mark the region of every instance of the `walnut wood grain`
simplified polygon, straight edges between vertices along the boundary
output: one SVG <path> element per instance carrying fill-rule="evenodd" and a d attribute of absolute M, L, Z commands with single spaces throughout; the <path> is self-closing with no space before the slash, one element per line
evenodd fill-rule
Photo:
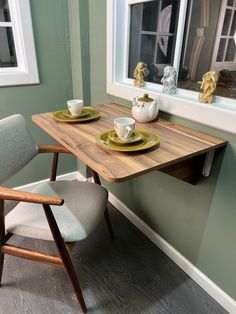
<path fill-rule="evenodd" d="M 95 109 L 101 113 L 101 118 L 96 120 L 85 123 L 65 123 L 54 120 L 52 113 L 37 114 L 32 117 L 33 121 L 41 128 L 69 150 L 81 160 L 99 174 L 103 178 L 107 181 L 116 182 L 121 182 L 151 171 L 163 169 L 169 166 L 205 153 L 216 149 L 226 145 L 226 141 L 222 139 L 205 134 L 183 126 L 178 125 L 162 119 L 148 123 L 142 123 L 136 122 L 136 127 L 145 131 L 152 132 L 160 137 L 160 146 L 144 151 L 125 153 L 106 150 L 96 145 L 96 135 L 107 131 L 113 129 L 113 122 L 115 118 L 123 116 L 132 117 L 130 109 L 117 104 L 105 104 L 95 106 Z"/>
<path fill-rule="evenodd" d="M 7 254 L 14 256 L 23 258 L 35 261 L 41 262 L 55 266 L 62 267 L 63 267 L 63 263 L 60 257 L 39 252 L 19 247 L 12 245 L 6 244 L 1 247 L 1 252 Z"/>
<path fill-rule="evenodd" d="M 66 147 L 59 145 L 53 145 L 49 144 L 41 145 L 42 144 L 38 145 L 38 152 L 41 153 L 64 153 L 71 154 L 71 150 L 70 152 Z"/>
<path fill-rule="evenodd" d="M 58 197 L 49 196 L 41 194 L 39 194 L 28 192 L 20 191 L 9 188 L 4 187 L 0 187 L 0 199 L 8 200 L 12 200 L 19 201 L 36 203 L 52 205 L 56 205 L 61 206 L 64 202 L 64 200 Z"/>

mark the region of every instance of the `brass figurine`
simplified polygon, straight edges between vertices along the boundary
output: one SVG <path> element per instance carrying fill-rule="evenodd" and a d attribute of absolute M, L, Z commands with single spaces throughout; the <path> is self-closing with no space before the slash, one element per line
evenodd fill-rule
<path fill-rule="evenodd" d="M 203 103 L 212 103 L 213 101 L 213 93 L 216 87 L 217 87 L 217 83 L 220 75 L 219 72 L 215 71 L 210 71 L 206 73 L 205 73 L 202 78 L 202 83 L 200 87 L 200 88 L 202 91 L 199 95 L 199 101 Z"/>
<path fill-rule="evenodd" d="M 143 87 L 145 85 L 144 80 L 145 70 L 146 72 L 147 68 L 146 64 L 142 62 L 138 62 L 138 63 L 134 71 L 134 80 L 133 82 L 134 86 L 139 87 Z"/>

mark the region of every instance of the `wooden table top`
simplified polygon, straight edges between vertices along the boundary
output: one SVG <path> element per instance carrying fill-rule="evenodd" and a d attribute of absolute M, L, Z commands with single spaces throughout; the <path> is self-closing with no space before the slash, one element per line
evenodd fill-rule
<path fill-rule="evenodd" d="M 168 121 L 161 119 L 148 123 L 142 123 L 136 122 L 136 128 L 154 133 L 160 137 L 160 145 L 151 149 L 137 152 L 129 152 L 129 153 L 106 150 L 96 144 L 96 135 L 113 129 L 113 122 L 115 118 L 125 116 L 132 117 L 130 109 L 117 104 L 103 104 L 101 105 L 96 105 L 95 109 L 101 113 L 101 118 L 87 123 L 67 123 L 56 121 L 53 117 L 52 113 L 45 113 L 34 115 L 32 118 L 33 122 L 64 146 L 107 181 L 114 182 L 121 182 L 145 173 L 155 170 L 161 169 L 165 167 L 204 153 L 211 151 L 226 145 L 226 141 Z"/>

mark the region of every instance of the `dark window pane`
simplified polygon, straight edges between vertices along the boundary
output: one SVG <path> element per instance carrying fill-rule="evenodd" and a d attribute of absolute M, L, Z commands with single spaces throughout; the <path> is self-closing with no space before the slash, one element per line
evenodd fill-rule
<path fill-rule="evenodd" d="M 232 23 L 230 32 L 230 36 L 234 36 L 236 29 L 236 11 L 234 11 L 234 14 Z"/>
<path fill-rule="evenodd" d="M 225 61 L 234 61 L 235 55 L 235 43 L 233 39 L 229 39 L 227 48 L 226 52 Z"/>
<path fill-rule="evenodd" d="M 10 13 L 9 9 L 8 2 L 7 0 L 0 0 L 0 22 L 10 22 Z"/>
<path fill-rule="evenodd" d="M 128 77 L 133 78 L 133 73 L 135 68 L 137 64 L 140 60 L 140 53 L 141 37 L 142 17 L 143 5 L 142 3 L 140 4 L 133 5 L 132 4 L 130 14 L 131 12 L 130 19 L 130 30 L 129 51 L 129 60 Z"/>
<path fill-rule="evenodd" d="M 228 35 L 229 29 L 230 20 L 231 18 L 232 10 L 227 9 L 225 13 L 224 21 L 222 31 L 222 35 Z"/>
<path fill-rule="evenodd" d="M 233 6 L 234 2 L 234 0 L 228 0 L 227 5 L 229 6 Z"/>
<path fill-rule="evenodd" d="M 11 27 L 0 27 L 0 44 L 1 42 L 0 49 L 0 68 L 7 67 L 16 67 L 17 65 L 17 61 L 16 57 L 14 41 Z"/>
<path fill-rule="evenodd" d="M 166 64 L 172 64 L 175 46 L 176 33 L 177 29 L 180 0 L 155 0 L 131 5 L 130 16 L 130 29 L 129 52 L 128 77 L 133 79 L 133 72 L 138 62 L 146 62 L 148 69 L 148 73 L 145 80 L 151 82 L 160 83 L 161 75 L 163 75 L 163 69 Z"/>
<path fill-rule="evenodd" d="M 219 62 L 223 61 L 224 54 L 225 50 L 226 40 L 225 38 L 222 38 L 220 41 L 218 52 L 217 57 L 217 62 Z"/>
<path fill-rule="evenodd" d="M 159 7 L 159 0 L 154 1 L 148 2 L 143 4 L 143 13 L 142 26 L 142 30 L 147 31 L 157 31 L 157 19 Z"/>
<path fill-rule="evenodd" d="M 160 36 L 157 46 L 157 52 L 156 63 L 159 64 L 167 64 L 172 65 L 173 46 L 173 37 L 165 36 Z"/>
<path fill-rule="evenodd" d="M 154 61 L 154 57 L 155 47 L 156 36 L 152 35 L 142 35 L 141 38 L 141 46 L 140 57 L 140 61 L 142 61 L 146 63 L 151 63 L 151 65 Z"/>

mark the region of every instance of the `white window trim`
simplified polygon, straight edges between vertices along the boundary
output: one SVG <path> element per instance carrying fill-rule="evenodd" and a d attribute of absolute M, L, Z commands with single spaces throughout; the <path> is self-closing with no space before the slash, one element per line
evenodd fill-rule
<path fill-rule="evenodd" d="M 182 89 L 178 89 L 176 95 L 167 95 L 162 92 L 162 85 L 150 83 L 146 83 L 145 87 L 141 88 L 134 87 L 132 80 L 127 78 L 128 47 L 129 33 L 129 3 L 133 3 L 144 2 L 144 0 L 107 0 L 107 93 L 124 99 L 132 101 L 133 97 L 142 95 L 147 92 L 153 97 L 157 96 L 160 110 L 190 120 L 219 129 L 236 134 L 236 101 L 233 99 L 216 96 L 214 104 L 203 104 L 198 102 L 198 93 Z M 176 51 L 181 54 L 181 50 L 184 22 L 181 27 L 179 22 L 179 25 L 182 29 L 177 36 L 180 36 L 176 42 Z M 186 9 L 187 4 L 187 0 L 181 0 L 180 18 L 183 20 L 183 14 Z M 175 60 L 174 66 L 178 69 L 179 65 Z"/>
<path fill-rule="evenodd" d="M 34 41 L 32 24 L 29 0 L 8 0 L 9 4 L 10 11 L 11 17 L 11 22 L 4 23 L 0 23 L 3 27 L 4 24 L 12 26 L 18 66 L 9 68 L 0 68 L 0 86 L 11 86 L 18 85 L 39 84 L 39 78 L 36 57 Z"/>

